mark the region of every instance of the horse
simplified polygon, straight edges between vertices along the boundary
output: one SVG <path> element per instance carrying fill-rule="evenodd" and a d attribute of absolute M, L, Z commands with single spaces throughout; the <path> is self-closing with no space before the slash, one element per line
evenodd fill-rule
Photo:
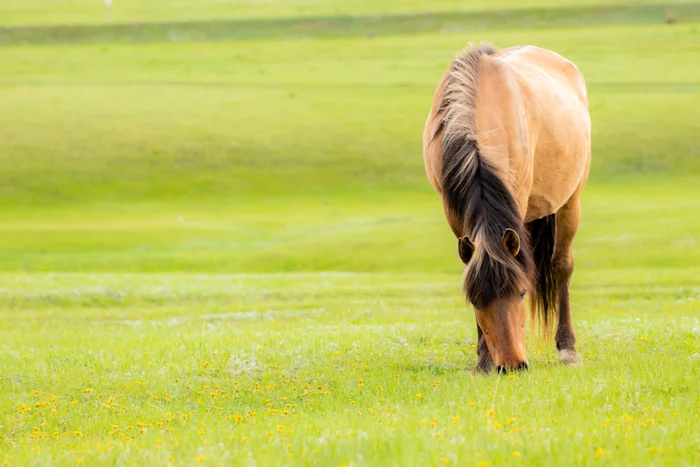
<path fill-rule="evenodd" d="M 499 373 L 529 369 L 525 343 L 527 312 L 524 297 L 529 294 L 531 324 L 539 322 L 541 334 L 549 339 L 556 320 L 555 342 L 559 361 L 566 365 L 578 365 L 582 360 L 575 348 L 576 339 L 571 320 L 569 286 L 574 267 L 572 245 L 580 221 L 580 198 L 589 175 L 591 159 L 591 123 L 586 85 L 582 74 L 572 62 L 552 51 L 533 46 L 517 46 L 499 50 L 488 44 L 468 47 L 459 53 L 438 85 L 423 133 L 423 152 L 426 174 L 432 186 L 441 197 L 447 223 L 457 238 L 457 253 L 464 265 L 463 291 L 475 311 L 478 338 L 477 361 L 472 374 L 487 373 L 495 368 Z"/>

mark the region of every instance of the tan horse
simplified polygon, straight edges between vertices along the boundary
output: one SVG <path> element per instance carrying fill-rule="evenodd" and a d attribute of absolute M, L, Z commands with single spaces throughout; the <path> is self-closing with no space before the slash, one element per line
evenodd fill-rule
<path fill-rule="evenodd" d="M 462 51 L 438 86 L 424 132 L 424 163 L 430 183 L 442 197 L 446 218 L 458 240 L 458 254 L 465 265 L 464 292 L 475 308 L 478 336 L 478 361 L 474 372 L 487 372 L 495 365 L 499 371 L 528 368 L 525 341 L 527 313 L 523 298 L 529 291 L 533 318 L 538 317 L 547 336 L 554 321 L 558 320 L 555 340 L 560 362 L 571 365 L 580 362 L 570 317 L 569 283 L 573 270 L 572 242 L 579 226 L 581 193 L 588 177 L 591 157 L 591 127 L 585 83 L 576 66 L 554 52 L 531 46 L 515 47 L 499 51 L 487 45 Z"/>

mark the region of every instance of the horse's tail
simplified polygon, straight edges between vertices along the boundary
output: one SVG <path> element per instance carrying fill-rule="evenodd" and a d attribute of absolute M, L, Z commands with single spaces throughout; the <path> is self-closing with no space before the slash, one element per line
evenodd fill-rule
<path fill-rule="evenodd" d="M 530 297 L 532 318 L 539 320 L 546 337 L 550 337 L 552 327 L 557 311 L 557 285 L 553 265 L 553 257 L 555 241 L 555 229 L 556 225 L 554 213 L 545 217 L 529 222 L 526 226 L 530 237 L 535 267 L 535 283 L 534 292 Z"/>

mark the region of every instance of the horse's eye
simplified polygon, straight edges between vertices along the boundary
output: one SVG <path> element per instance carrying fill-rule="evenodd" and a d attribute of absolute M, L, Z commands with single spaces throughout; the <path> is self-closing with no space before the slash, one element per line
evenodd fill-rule
<path fill-rule="evenodd" d="M 525 295 L 526 295 L 526 291 L 525 290 L 521 292 L 519 296 L 520 300 L 524 299 Z"/>

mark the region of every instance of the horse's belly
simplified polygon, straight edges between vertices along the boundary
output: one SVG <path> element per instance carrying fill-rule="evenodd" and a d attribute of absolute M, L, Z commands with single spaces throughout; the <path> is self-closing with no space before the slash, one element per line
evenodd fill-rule
<path fill-rule="evenodd" d="M 577 189 L 585 180 L 590 163 L 590 138 L 585 126 L 576 134 L 569 134 L 569 139 L 560 142 L 555 140 L 546 141 L 540 141 L 534 157 L 534 163 L 532 179 L 533 181 L 528 200 L 528 206 L 526 216 L 528 222 L 557 212 L 571 197 Z"/>
<path fill-rule="evenodd" d="M 548 193 L 532 193 L 528 201 L 528 207 L 525 222 L 529 222 L 557 212 L 563 205 L 567 201 L 561 202 L 561 199 L 556 199 Z"/>

